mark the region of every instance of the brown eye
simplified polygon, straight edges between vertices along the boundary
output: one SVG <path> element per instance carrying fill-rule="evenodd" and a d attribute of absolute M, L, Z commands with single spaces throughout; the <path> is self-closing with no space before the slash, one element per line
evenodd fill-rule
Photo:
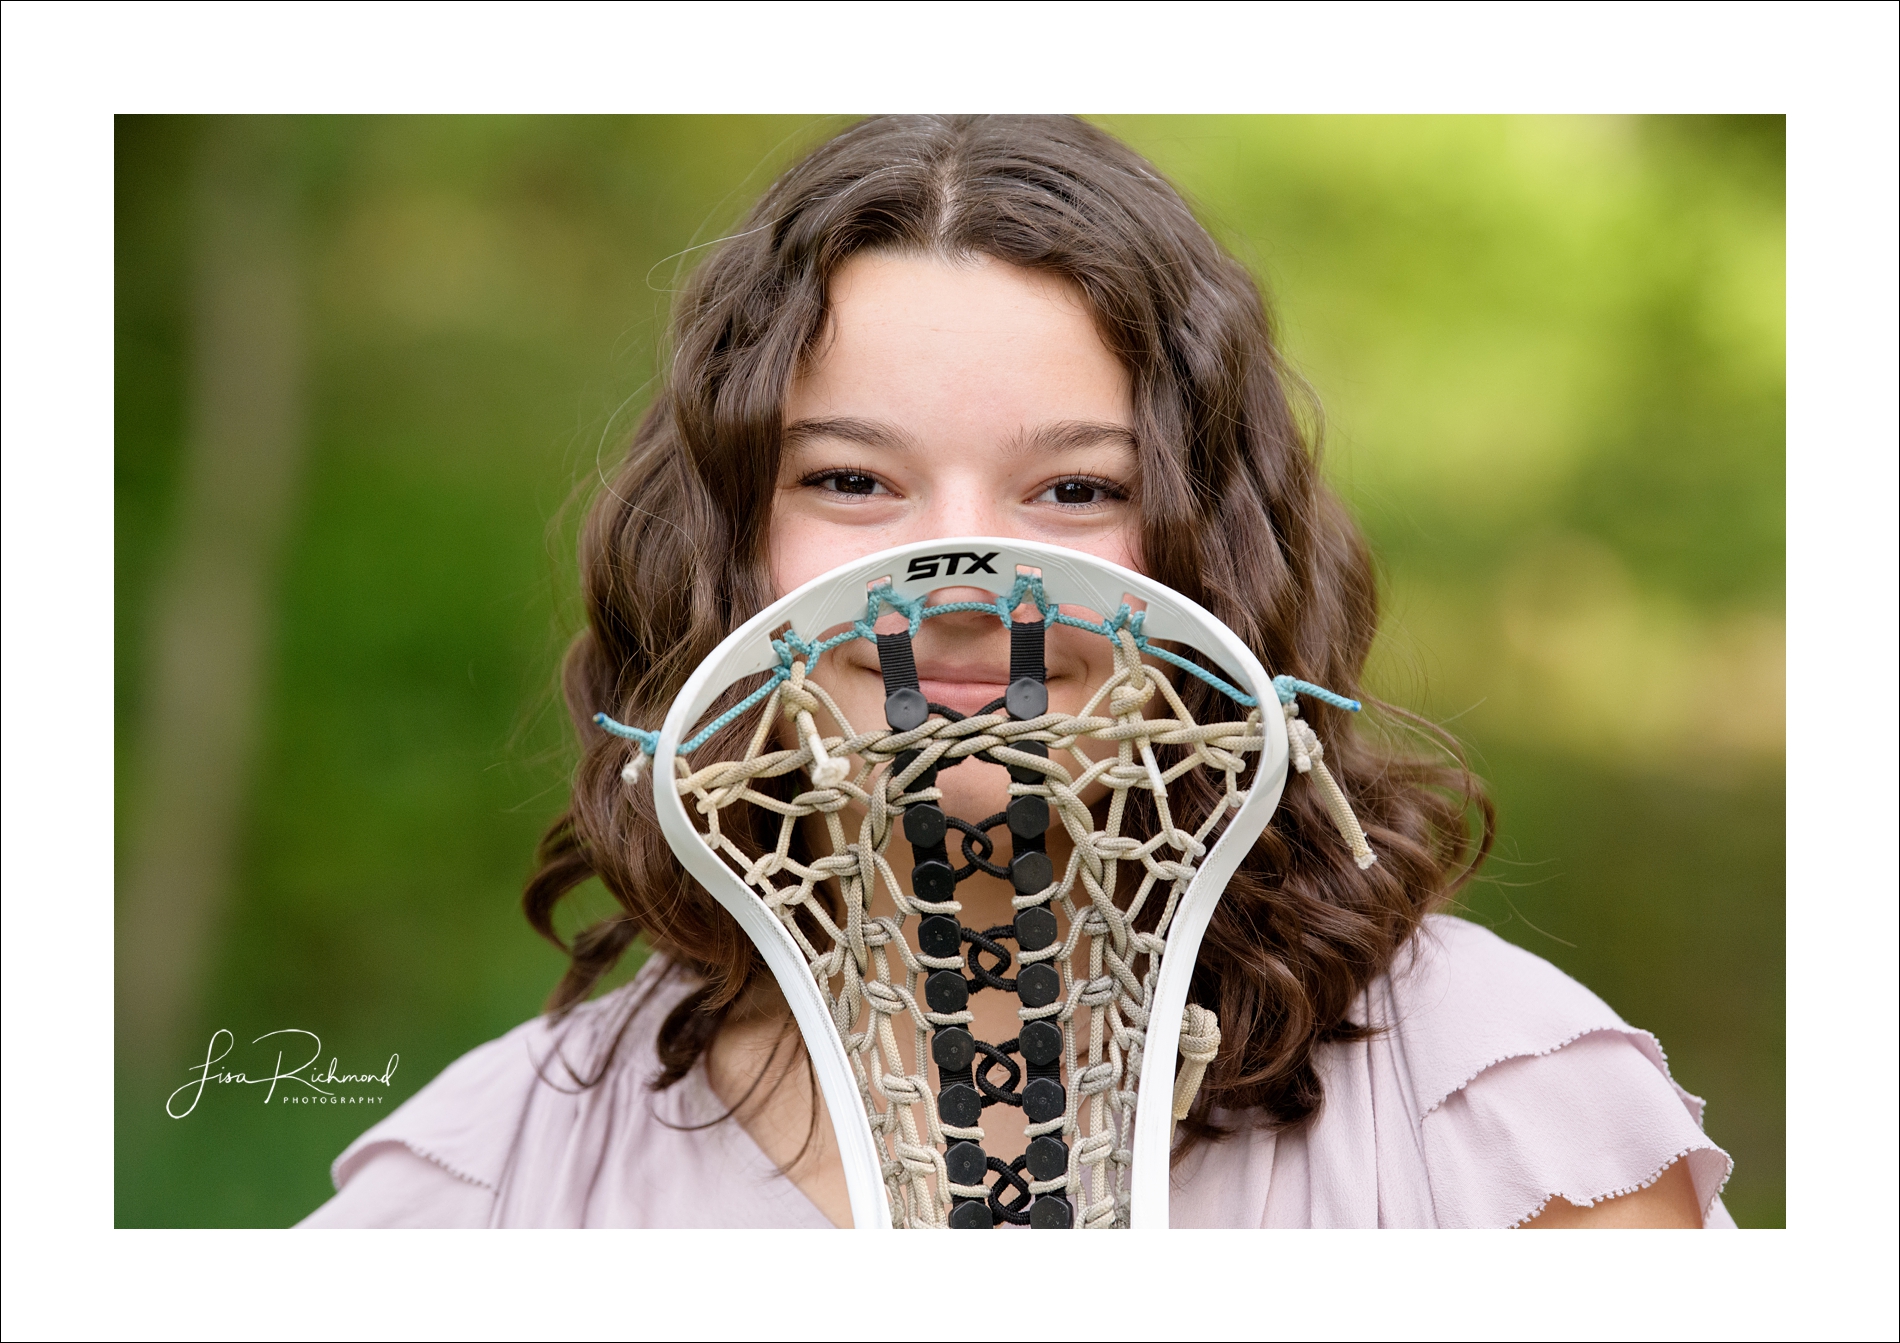
<path fill-rule="evenodd" d="M 876 493 L 880 485 L 874 477 L 858 472 L 835 472 L 820 478 L 818 482 L 834 492 L 852 495 L 870 495 Z"/>
<path fill-rule="evenodd" d="M 1073 478 L 1056 483 L 1037 497 L 1042 500 L 1065 506 L 1085 506 L 1096 505 L 1127 497 L 1124 493 L 1105 481 L 1082 478 Z"/>

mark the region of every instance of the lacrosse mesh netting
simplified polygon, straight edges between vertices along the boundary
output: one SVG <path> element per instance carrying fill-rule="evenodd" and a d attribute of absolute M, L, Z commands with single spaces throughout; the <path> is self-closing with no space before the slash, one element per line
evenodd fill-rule
<path fill-rule="evenodd" d="M 1249 773 L 1265 744 L 1260 703 L 1219 676 L 1144 636 L 1144 614 L 1126 606 L 1099 622 L 1068 613 L 1047 598 L 1040 576 L 1026 572 L 995 603 L 935 603 L 874 585 L 861 620 L 815 643 L 786 627 L 771 641 L 778 660 L 763 681 L 680 744 L 677 786 L 700 837 L 792 935 L 822 993 L 849 1060 L 874 1137 L 895 1226 L 981 1228 L 1004 1222 L 1047 1228 L 1127 1226 L 1137 1081 L 1163 952 L 1176 910 L 1223 825 L 1244 803 Z M 1010 632 L 1008 693 L 967 717 L 924 699 L 910 642 L 925 618 L 968 610 L 993 614 Z M 1049 711 L 1043 651 L 1051 624 L 1086 630 L 1109 641 L 1114 667 L 1075 715 Z M 830 650 L 860 637 L 876 644 L 886 694 L 883 726 L 855 726 L 813 674 Z M 946 815 L 938 775 L 972 758 L 1009 770 L 1006 810 L 977 820 Z M 1173 1112 L 1183 1115 L 1220 1038 L 1212 1012 L 1188 1010 Z M 1014 922 L 981 930 L 963 924 L 957 885 L 980 874 L 1010 883 Z M 1357 704 L 1284 677 L 1275 680 L 1296 767 L 1325 776 L 1320 748 L 1292 705 L 1297 690 L 1357 709 Z M 976 1039 L 968 998 L 985 990 L 1015 996 L 1018 1034 L 1005 1042 Z M 986 1146 L 982 1112 L 999 1103 L 1023 1108 L 1025 1151 L 1006 1157 Z M 1233 717 L 1199 723 L 1175 682 L 1188 674 L 1219 691 Z M 639 743 L 626 775 L 637 782 L 656 736 L 598 716 L 600 725 Z M 908 890 L 886 855 L 900 827 L 913 855 Z M 1071 852 L 1060 873 L 1053 869 L 1046 838 L 1058 824 Z M 904 616 L 908 628 L 880 635 L 873 627 L 886 609 Z M 1357 855 L 1372 857 L 1356 824 L 1340 825 Z M 819 712 L 841 727 L 840 736 L 820 735 Z M 1006 832 L 1007 860 L 990 834 Z"/>

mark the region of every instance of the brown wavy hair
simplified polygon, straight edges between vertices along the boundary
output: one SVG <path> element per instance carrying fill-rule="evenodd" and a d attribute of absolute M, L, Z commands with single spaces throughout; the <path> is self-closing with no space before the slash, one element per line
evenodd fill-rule
<path fill-rule="evenodd" d="M 638 937 L 699 980 L 661 1030 L 662 1086 L 686 1074 L 735 1004 L 768 971 L 736 923 L 673 859 L 646 795 L 618 780 L 627 747 L 590 723 L 595 710 L 653 729 L 691 673 L 735 627 L 773 599 L 765 562 L 785 394 L 826 319 L 828 280 L 851 256 L 870 251 L 979 255 L 1062 277 L 1088 298 L 1104 341 L 1133 374 L 1142 555 L 1147 573 L 1203 604 L 1242 637 L 1267 667 L 1361 697 L 1360 677 L 1378 625 L 1378 593 L 1368 545 L 1320 476 L 1299 383 L 1278 352 L 1261 291 L 1153 167 L 1106 132 L 1070 117 L 927 117 L 870 118 L 821 145 L 772 184 L 739 231 L 709 254 L 676 304 L 670 368 L 625 457 L 588 510 L 580 550 L 588 622 L 564 663 L 564 693 L 584 746 L 569 807 L 546 833 L 523 901 L 530 924 L 569 953 L 570 965 L 548 1002 L 556 1013 L 585 998 Z M 1383 705 L 1384 720 L 1435 732 L 1439 750 L 1422 756 L 1317 704 L 1303 710 L 1326 745 L 1327 761 L 1363 823 L 1380 862 L 1360 872 L 1311 789 L 1292 779 L 1267 832 L 1229 884 L 1201 948 L 1190 996 L 1219 1014 L 1223 1043 L 1186 1128 L 1206 1136 L 1211 1105 L 1296 1124 L 1321 1105 L 1314 1048 L 1362 1031 L 1349 1017 L 1355 998 L 1488 853 L 1495 825 L 1491 807 L 1450 737 Z M 622 911 L 562 943 L 552 923 L 560 899 L 597 875 Z M 1188 704 L 1206 722 L 1232 707 L 1195 681 Z"/>

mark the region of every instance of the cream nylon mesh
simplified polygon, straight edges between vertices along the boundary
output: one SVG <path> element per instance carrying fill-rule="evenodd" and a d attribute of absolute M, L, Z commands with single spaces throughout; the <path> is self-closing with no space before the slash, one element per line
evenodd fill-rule
<path fill-rule="evenodd" d="M 972 1012 L 933 1012 L 919 992 L 931 971 L 963 968 L 964 958 L 923 955 L 913 933 L 925 916 L 960 913 L 958 900 L 924 901 L 907 893 L 884 855 L 905 808 L 942 799 L 940 788 L 916 786 L 931 768 L 976 755 L 1038 773 L 1040 782 L 1011 782 L 1010 796 L 1042 796 L 1073 844 L 1071 857 L 1048 889 L 1014 896 L 1017 910 L 1045 904 L 1060 912 L 1066 936 L 1040 951 L 1017 951 L 1019 966 L 1048 960 L 1061 972 L 1061 994 L 1047 1007 L 1017 1007 L 1022 1022 L 1050 1018 L 1062 1028 L 1066 1110 L 1059 1118 L 1027 1125 L 1026 1139 L 1054 1133 L 1068 1143 L 1068 1169 L 1054 1179 L 1028 1182 L 1031 1195 L 1062 1193 L 1084 1229 L 1126 1226 L 1137 1079 L 1163 950 L 1176 909 L 1219 830 L 1246 797 L 1243 783 L 1265 742 L 1258 706 L 1241 721 L 1197 722 L 1163 671 L 1148 660 L 1126 611 L 1095 629 L 1113 641 L 1114 669 L 1080 712 L 1016 720 L 1001 711 L 952 721 L 936 716 L 910 731 L 858 730 L 809 672 L 827 647 L 790 639 L 789 667 L 765 695 L 741 758 L 707 761 L 702 750 L 678 785 L 702 836 L 792 934 L 822 990 L 846 1050 L 880 1151 L 893 1219 L 900 1227 L 944 1227 L 953 1200 L 986 1197 L 985 1187 L 951 1183 L 945 1145 L 964 1138 L 982 1144 L 983 1129 L 946 1124 L 939 1116 L 929 1075 L 929 1038 L 934 1028 L 971 1023 Z M 1177 826 L 1168 790 L 1190 771 L 1208 771 L 1221 796 L 1191 831 Z M 776 814 L 776 845 L 756 857 L 742 839 L 753 827 L 731 823 L 737 807 Z M 1183 1044 L 1197 1079 L 1219 1038 L 1209 1013 Z M 777 727 L 786 718 L 795 726 L 797 748 L 781 747 Z M 1085 739 L 1110 744 L 1113 754 L 1097 760 L 1080 748 Z M 822 708 L 843 732 L 821 737 L 815 716 Z M 1107 794 L 1091 808 L 1080 795 L 1099 783 Z M 1150 793 L 1154 807 L 1130 809 L 1131 795 Z M 1160 911 L 1146 932 L 1136 927 L 1157 903 Z M 880 892 L 896 913 L 872 913 Z M 1136 811 L 1154 821 L 1129 834 Z M 811 818 L 818 818 L 825 844 L 814 845 Z M 1015 748 L 1044 743 L 1048 758 Z"/>

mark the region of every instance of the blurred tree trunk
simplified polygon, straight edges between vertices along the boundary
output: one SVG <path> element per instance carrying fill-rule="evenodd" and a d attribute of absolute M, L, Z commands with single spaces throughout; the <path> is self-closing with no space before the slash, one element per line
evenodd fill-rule
<path fill-rule="evenodd" d="M 196 1024 L 233 882 L 271 634 L 275 572 L 303 456 L 303 304 L 290 123 L 278 118 L 215 118 L 204 127 L 197 180 L 190 397 L 186 441 L 169 564 L 157 585 L 135 807 L 139 815 L 119 884 L 116 959 L 118 1058 L 139 1075 L 182 1075 L 192 1052 L 181 1034 Z"/>

